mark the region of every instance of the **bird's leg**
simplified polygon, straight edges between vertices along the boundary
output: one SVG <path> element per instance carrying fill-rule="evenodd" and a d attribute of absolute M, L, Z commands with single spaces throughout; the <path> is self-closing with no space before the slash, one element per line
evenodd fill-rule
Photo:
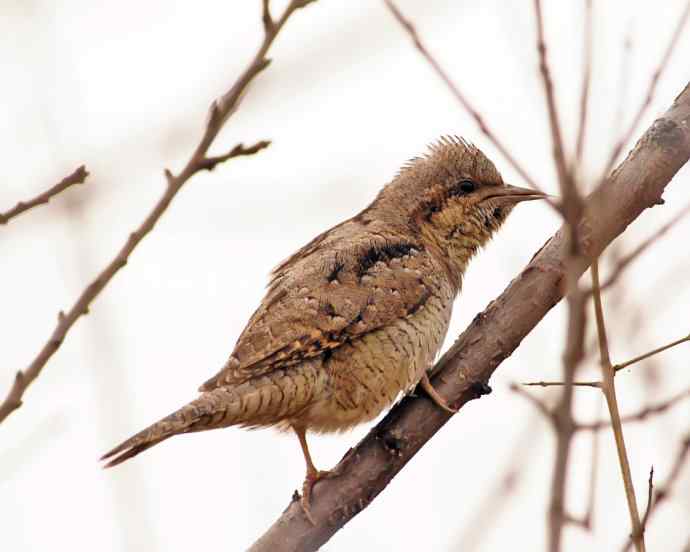
<path fill-rule="evenodd" d="M 330 471 L 325 471 L 317 470 L 312 460 L 306 439 L 306 428 L 298 426 L 292 426 L 299 440 L 302 451 L 305 459 L 307 470 L 305 479 L 302 488 L 302 494 L 300 502 L 306 517 L 313 525 L 317 525 L 311 514 L 310 505 L 310 501 L 312 489 L 315 483 L 321 479 L 334 474 Z"/>
<path fill-rule="evenodd" d="M 435 403 L 441 408 L 446 411 L 454 414 L 458 412 L 458 410 L 454 409 L 449 406 L 444 398 L 440 396 L 440 395 L 432 385 L 428 377 L 428 374 L 425 372 L 420 381 L 422 387 L 432 400 Z"/>

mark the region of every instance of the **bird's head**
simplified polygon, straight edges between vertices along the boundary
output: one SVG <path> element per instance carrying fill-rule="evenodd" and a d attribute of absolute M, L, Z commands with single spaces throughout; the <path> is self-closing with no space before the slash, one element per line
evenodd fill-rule
<path fill-rule="evenodd" d="M 542 192 L 505 184 L 494 164 L 476 147 L 457 137 L 445 137 L 431 147 L 427 156 L 412 159 L 382 192 L 378 200 L 387 203 L 389 209 L 393 208 L 417 230 L 425 242 L 437 249 L 449 260 L 454 270 L 461 274 L 472 255 L 491 238 L 492 234 L 499 228 L 517 203 L 547 197 Z"/>

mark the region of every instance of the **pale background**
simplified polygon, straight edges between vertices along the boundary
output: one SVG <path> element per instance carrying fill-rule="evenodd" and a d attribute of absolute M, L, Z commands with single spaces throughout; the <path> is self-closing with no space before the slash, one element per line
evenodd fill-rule
<path fill-rule="evenodd" d="M 4 550 L 242 550 L 279 515 L 305 474 L 297 440 L 273 432 L 230 429 L 172 439 L 114 470 L 102 472 L 96 459 L 102 452 L 194 397 L 197 386 L 220 368 L 262 294 L 269 269 L 317 233 L 362 209 L 405 161 L 445 132 L 472 139 L 494 159 L 508 181 L 523 185 L 443 87 L 380 2 L 320 1 L 294 16 L 271 51 L 274 64 L 259 78 L 215 145 L 218 153 L 241 141 L 273 140 L 269 150 L 192 178 L 162 220 L 75 328 L 25 398 L 25 405 L 0 427 L 0 547 Z M 36 1 L 4 1 L 0 7 L 0 94 L 0 212 L 41 191 L 84 162 L 91 173 L 87 184 L 0 228 L 0 393 L 9 387 L 16 370 L 25 367 L 48 338 L 60 309 L 65 309 L 113 255 L 163 192 L 163 168 L 178 170 L 196 145 L 210 100 L 224 91 L 253 55 L 260 37 L 259 1 L 177 2 Z M 509 382 L 559 377 L 564 311 L 559 305 L 528 337 L 492 378 L 493 394 L 467 406 L 425 447 L 373 504 L 324 546 L 323 550 L 541 550 L 544 546 L 554 441 L 549 427 L 524 400 L 508 391 Z M 532 1 L 406 1 L 400 3 L 446 68 L 544 188 L 556 192 L 541 85 L 538 79 Z M 685 2 L 595 1 L 595 69 L 587 155 L 588 176 L 597 175 L 613 141 L 617 108 L 622 105 L 630 120 Z M 690 331 L 686 223 L 631 268 L 618 295 L 606 295 L 614 360 L 622 361 Z M 449 342 L 505 286 L 560 223 L 546 205 L 520 205 L 495 241 L 471 265 L 449 334 Z M 549 54 L 568 138 L 574 137 L 581 69 L 583 2 L 545 1 Z M 628 531 L 629 521 L 610 432 L 603 432 L 595 532 L 567 528 L 566 550 L 617 550 Z M 642 507 L 650 464 L 663 481 L 682 435 L 690 429 L 688 401 L 651 422 L 625 428 L 635 482 Z M 629 412 L 690 385 L 687 345 L 664 354 L 655 367 L 641 364 L 617 378 L 622 411 Z M 680 551 L 690 535 L 690 470 L 687 465 L 673 501 L 661 508 L 648 531 L 649 550 Z M 622 251 L 628 251 L 687 202 L 689 170 L 684 169 L 668 189 L 666 206 L 647 211 L 629 230 Z M 643 126 L 668 106 L 689 79 L 690 32 L 685 31 Z M 589 473 L 589 436 L 581 435 L 573 451 L 569 506 L 577 514 L 584 509 Z M 310 440 L 319 467 L 329 468 L 370 428 L 365 426 L 348 434 Z M 582 418 L 596 418 L 599 398 L 594 390 L 577 390 L 577 409 Z M 513 492 L 490 501 L 509 467 L 520 467 Z M 625 32 L 634 36 L 623 94 L 620 86 Z M 597 375 L 595 364 L 582 377 Z"/>

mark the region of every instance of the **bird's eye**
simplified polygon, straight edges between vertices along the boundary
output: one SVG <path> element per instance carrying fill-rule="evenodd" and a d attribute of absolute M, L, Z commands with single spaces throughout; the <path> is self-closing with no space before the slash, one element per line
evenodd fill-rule
<path fill-rule="evenodd" d="M 471 193 L 477 189 L 477 185 L 474 181 L 465 179 L 458 182 L 454 185 L 451 191 L 451 195 L 465 195 Z"/>
<path fill-rule="evenodd" d="M 469 193 L 473 192 L 476 188 L 476 184 L 472 181 L 468 180 L 464 180 L 459 183 L 459 187 L 462 192 L 465 193 Z"/>

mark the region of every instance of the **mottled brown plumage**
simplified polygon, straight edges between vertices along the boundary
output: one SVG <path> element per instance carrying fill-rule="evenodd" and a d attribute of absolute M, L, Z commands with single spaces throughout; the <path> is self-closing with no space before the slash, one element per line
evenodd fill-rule
<path fill-rule="evenodd" d="M 111 467 L 176 434 L 230 426 L 294 428 L 299 438 L 308 464 L 304 492 L 306 507 L 312 483 L 322 475 L 313 465 L 306 444 L 305 431 L 337 432 L 373 418 L 400 396 L 421 381 L 439 406 L 449 408 L 430 386 L 426 375 L 446 335 L 453 303 L 469 260 L 500 226 L 516 202 L 543 197 L 535 191 L 505 185 L 495 166 L 475 147 L 458 138 L 442 138 L 425 157 L 411 159 L 365 210 L 316 237 L 273 271 L 266 296 L 240 336 L 224 369 L 200 387 L 200 397 L 119 445 L 104 456 Z"/>

